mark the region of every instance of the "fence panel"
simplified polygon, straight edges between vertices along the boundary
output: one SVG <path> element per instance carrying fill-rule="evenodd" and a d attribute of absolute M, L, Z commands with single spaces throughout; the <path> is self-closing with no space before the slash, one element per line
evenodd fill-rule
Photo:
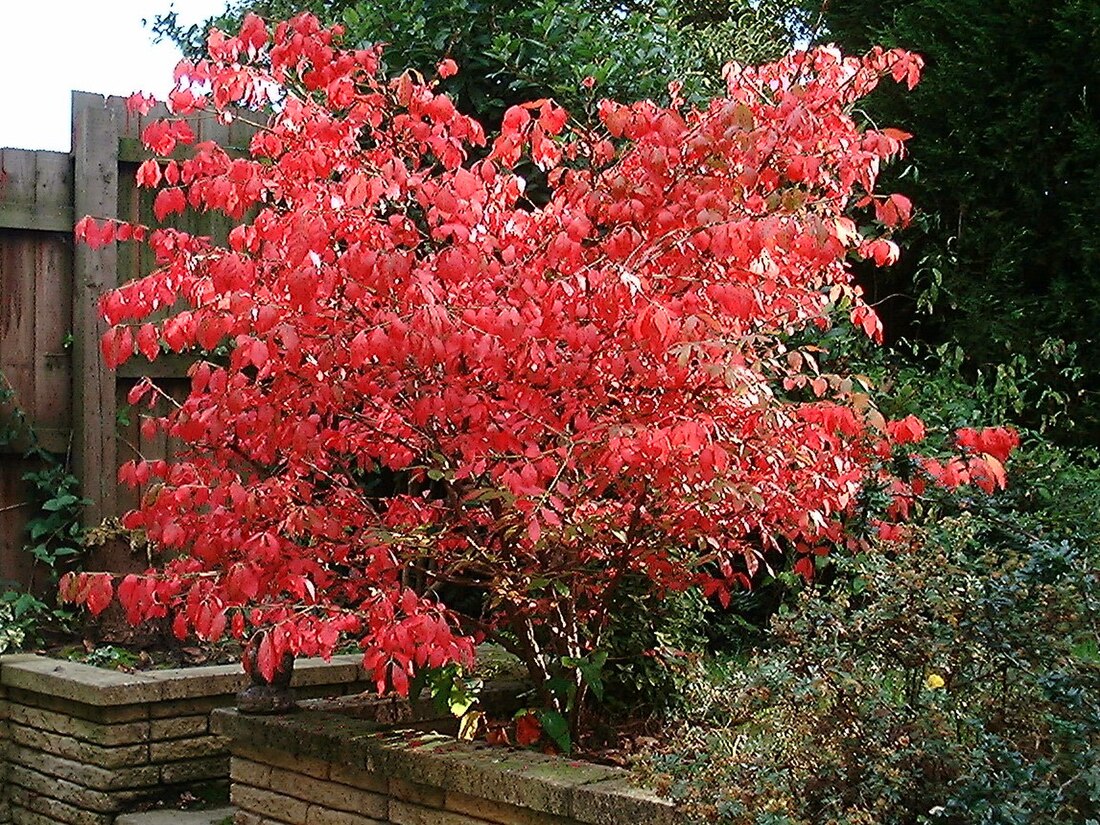
<path fill-rule="evenodd" d="M 22 476 L 41 465 L 23 456 L 32 441 L 70 463 L 90 503 L 85 512 L 85 524 L 92 527 L 137 505 L 141 492 L 120 488 L 116 481 L 118 463 L 139 455 L 149 458 L 171 457 L 175 448 L 162 437 L 144 439 L 140 432 L 139 411 L 129 410 L 125 397 L 138 376 L 147 372 L 174 398 L 186 394 L 188 357 L 163 358 L 151 365 L 138 355 L 117 374 L 106 369 L 99 354 L 99 340 L 105 328 L 96 308 L 103 291 L 148 271 L 153 264 L 148 250 L 123 243 L 94 250 L 72 243 L 75 220 L 84 215 L 140 221 L 152 225 L 152 194 L 134 186 L 136 166 L 148 156 L 139 139 L 146 123 L 168 113 L 160 106 L 145 117 L 127 112 L 123 98 L 73 92 L 73 148 L 71 153 L 0 149 L 0 375 L 15 393 L 15 402 L 0 408 L 0 425 L 16 422 L 21 435 L 12 444 L 0 445 L 0 580 L 35 587 L 44 580 L 24 551 L 27 520 L 33 517 L 32 492 Z M 230 128 L 205 115 L 192 119 L 199 140 L 215 140 L 235 153 L 242 151 L 254 130 L 236 121 Z M 133 558 L 127 544 L 119 541 L 99 549 L 88 565 L 121 571 L 145 565 L 145 558 Z M 223 215 L 188 215 L 171 224 L 222 239 L 231 225 Z"/>

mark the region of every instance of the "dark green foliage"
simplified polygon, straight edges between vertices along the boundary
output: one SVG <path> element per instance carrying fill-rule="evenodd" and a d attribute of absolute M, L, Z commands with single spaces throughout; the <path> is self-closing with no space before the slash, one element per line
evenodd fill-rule
<path fill-rule="evenodd" d="M 79 481 L 71 472 L 67 456 L 59 456 L 42 449 L 32 428 L 16 404 L 15 393 L 0 374 L 0 405 L 7 405 L 11 412 L 0 420 L 0 450 L 13 451 L 22 443 L 25 458 L 33 459 L 37 468 L 22 475 L 32 494 L 26 506 L 32 514 L 28 521 L 25 550 L 33 556 L 35 568 L 45 572 L 43 579 L 38 581 L 39 589 L 33 592 L 0 577 L 0 652 L 37 639 L 41 629 L 66 625 L 72 618 L 71 612 L 56 605 L 53 592 L 61 575 L 78 564 L 83 553 L 82 507 L 88 502 L 79 494 Z M 48 596 L 40 597 L 43 589 L 49 592 Z"/>
<path fill-rule="evenodd" d="M 613 713 L 627 716 L 652 709 L 666 710 L 680 699 L 688 675 L 695 670 L 695 664 L 707 649 L 707 625 L 715 620 L 714 609 L 696 593 L 691 592 L 660 599 L 637 588 L 625 587 L 613 608 L 614 622 L 604 648 L 609 654 L 605 677 L 607 684 L 607 704 Z"/>
<path fill-rule="evenodd" d="M 607 96 L 624 100 L 667 98 L 668 82 L 683 79 L 688 98 L 706 95 L 720 88 L 720 67 L 730 60 L 756 61 L 774 57 L 787 50 L 800 20 L 796 0 L 741 0 L 694 2 L 683 0 L 354 0 L 248 0 L 231 4 L 228 12 L 201 25 L 181 28 L 174 13 L 158 16 L 153 32 L 181 45 L 191 56 L 201 55 L 205 34 L 211 24 L 233 32 L 247 10 L 274 21 L 307 10 L 328 23 L 345 23 L 348 42 L 387 42 L 386 63 L 391 74 L 412 68 L 430 76 L 441 57 L 450 56 L 460 65 L 460 73 L 442 84 L 464 112 L 475 115 L 492 131 L 509 105 L 550 95 L 580 118 L 595 99 Z M 596 89 L 582 90 L 581 83 L 588 75 L 597 80 Z"/>
<path fill-rule="evenodd" d="M 928 526 L 923 546 L 908 553 L 837 559 L 837 575 L 826 592 L 810 590 L 773 622 L 769 647 L 720 679 L 699 680 L 688 697 L 694 712 L 672 738 L 678 744 L 649 759 L 650 779 L 680 800 L 698 822 L 785 825 L 828 823 L 1005 823 L 1086 823 L 1100 814 L 1100 560 L 1095 543 L 1078 545 L 1037 534 L 993 508 L 973 504 Z"/>
<path fill-rule="evenodd" d="M 826 5 L 823 39 L 836 40 L 844 49 L 859 52 L 874 43 L 911 48 L 927 57 L 925 76 L 913 94 L 886 90 L 867 105 L 869 118 L 910 130 L 912 166 L 902 186 L 923 214 L 902 240 L 903 260 L 887 274 L 868 273 L 866 280 L 876 298 L 901 293 L 909 297 L 889 303 L 887 332 L 914 334 L 933 344 L 956 340 L 965 353 L 968 374 L 1003 364 L 1031 372 L 1036 381 L 1066 396 L 1068 426 L 1055 435 L 1061 440 L 1087 441 L 1100 435 L 1100 397 L 1094 391 L 1100 370 L 1100 223 L 1096 215 L 1096 194 L 1100 178 L 1100 122 L 1094 97 L 1100 85 L 1100 65 L 1095 44 L 1100 33 L 1100 4 L 1086 0 L 839 0 Z M 1036 426 L 1034 410 L 1026 405 L 1016 416 L 1024 424 Z M 1067 365 L 1084 371 L 1084 383 L 1065 374 Z M 933 309 L 928 319 L 913 313 L 920 301 Z"/>

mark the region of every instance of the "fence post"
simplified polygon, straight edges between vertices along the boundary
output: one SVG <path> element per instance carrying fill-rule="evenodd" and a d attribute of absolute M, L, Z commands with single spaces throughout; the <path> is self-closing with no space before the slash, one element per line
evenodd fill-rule
<path fill-rule="evenodd" d="M 107 327 L 98 314 L 98 299 L 108 289 L 117 285 L 117 251 L 114 243 L 94 250 L 79 242 L 74 249 L 73 282 L 73 424 L 76 472 L 82 483 L 82 493 L 92 502 L 85 509 L 85 525 L 94 525 L 115 514 L 116 480 L 116 387 L 114 374 L 107 369 L 100 354 L 100 340 Z M 102 218 L 116 218 L 118 214 L 118 125 L 103 96 L 81 92 L 72 92 L 74 179 L 74 215 L 77 220 L 86 215 Z"/>

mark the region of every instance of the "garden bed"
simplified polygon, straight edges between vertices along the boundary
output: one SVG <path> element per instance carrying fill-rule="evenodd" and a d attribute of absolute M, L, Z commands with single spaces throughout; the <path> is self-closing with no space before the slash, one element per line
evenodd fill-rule
<path fill-rule="evenodd" d="M 481 825 L 492 822 L 501 825 L 669 825 L 678 821 L 672 804 L 630 784 L 626 770 L 530 751 L 455 740 L 445 719 L 433 717 L 426 707 L 353 697 L 304 703 L 300 711 L 282 716 L 252 716 L 221 708 L 211 716 L 212 730 L 228 740 L 231 755 L 232 802 L 238 808 L 237 825 Z"/>
<path fill-rule="evenodd" d="M 225 739 L 210 729 L 210 711 L 233 704 L 235 695 L 248 681 L 238 664 L 126 673 L 34 655 L 0 656 L 0 823 L 35 825 L 60 822 L 69 825 L 110 825 L 117 816 L 190 791 L 224 796 L 229 758 Z M 296 663 L 293 684 L 300 697 L 328 696 L 359 692 L 367 688 L 357 654 L 335 657 L 329 662 L 305 659 Z"/>

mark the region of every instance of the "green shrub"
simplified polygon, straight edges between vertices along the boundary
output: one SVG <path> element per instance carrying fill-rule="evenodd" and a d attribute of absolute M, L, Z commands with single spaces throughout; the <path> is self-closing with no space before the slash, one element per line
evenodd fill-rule
<path fill-rule="evenodd" d="M 22 622 L 16 617 L 13 605 L 8 601 L 0 600 L 0 654 L 19 649 L 25 639 L 25 629 Z"/>
<path fill-rule="evenodd" d="M 689 689 L 686 704 L 696 710 L 674 735 L 677 747 L 649 756 L 643 768 L 650 780 L 680 801 L 695 821 L 768 825 L 811 823 L 1085 823 L 1100 816 L 1100 557 L 1094 545 L 1050 540 L 983 504 L 973 504 L 927 528 L 922 549 L 839 560 L 827 591 L 809 590 L 772 622 L 769 648 L 756 653 L 745 666 L 727 669 L 720 679 L 699 680 Z"/>

